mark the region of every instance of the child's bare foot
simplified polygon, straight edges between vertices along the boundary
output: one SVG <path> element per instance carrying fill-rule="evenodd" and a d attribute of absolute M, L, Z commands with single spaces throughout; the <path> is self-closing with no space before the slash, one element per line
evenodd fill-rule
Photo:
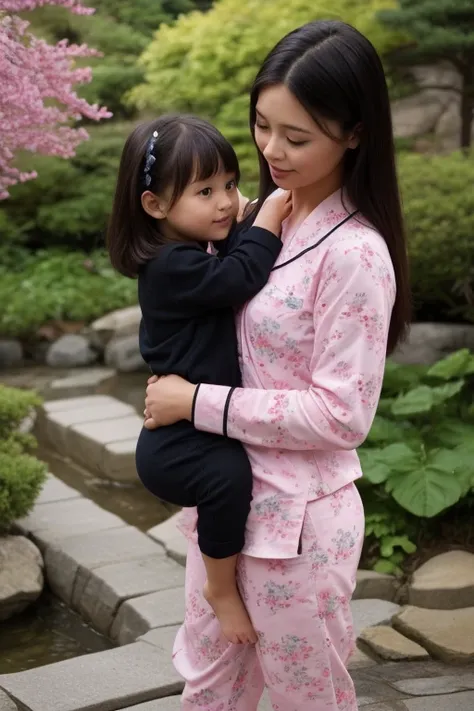
<path fill-rule="evenodd" d="M 224 635 L 231 643 L 238 644 L 255 644 L 258 640 L 257 635 L 254 629 L 242 600 L 237 589 L 233 593 L 217 594 L 209 589 L 207 581 L 204 587 L 203 593 L 206 600 L 212 608 L 221 626 Z"/>

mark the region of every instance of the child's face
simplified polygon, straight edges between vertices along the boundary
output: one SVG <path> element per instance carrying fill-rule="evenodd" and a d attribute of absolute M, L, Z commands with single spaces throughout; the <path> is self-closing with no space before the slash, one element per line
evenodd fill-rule
<path fill-rule="evenodd" d="M 223 240 L 228 236 L 231 226 L 237 215 L 239 207 L 239 197 L 234 173 L 220 172 L 206 180 L 193 182 L 187 186 L 182 195 L 170 210 L 166 214 L 166 227 L 181 237 L 202 242 Z"/>

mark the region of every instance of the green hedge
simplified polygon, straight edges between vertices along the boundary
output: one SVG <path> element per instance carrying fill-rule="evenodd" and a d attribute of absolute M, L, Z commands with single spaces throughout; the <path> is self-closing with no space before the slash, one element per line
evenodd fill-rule
<path fill-rule="evenodd" d="M 21 270 L 15 271 L 15 253 L 4 256 L 5 267 L 0 267 L 0 334 L 15 337 L 28 337 L 47 321 L 56 319 L 88 322 L 114 309 L 128 306 L 137 302 L 137 282 L 121 277 L 111 268 L 107 255 L 100 250 L 89 254 L 82 252 L 67 252 L 56 250 L 37 253 L 33 259 L 28 253 L 16 254 Z"/>
<path fill-rule="evenodd" d="M 447 156 L 423 156 L 404 152 L 399 158 L 399 165 L 404 211 L 406 218 L 411 269 L 411 278 L 416 310 L 436 320 L 462 320 L 474 322 L 474 156 L 466 157 L 458 153 Z"/>
<path fill-rule="evenodd" d="M 22 434 L 16 430 L 23 420 L 40 402 L 34 393 L 0 385 L 0 530 L 5 531 L 17 519 L 27 515 L 33 506 L 46 477 L 46 465 L 30 454 L 36 443 L 34 438 L 30 435 Z"/>

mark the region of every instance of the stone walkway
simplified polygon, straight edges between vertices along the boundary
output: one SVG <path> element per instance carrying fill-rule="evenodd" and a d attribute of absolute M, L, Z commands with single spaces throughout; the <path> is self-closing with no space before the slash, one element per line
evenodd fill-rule
<path fill-rule="evenodd" d="M 33 512 L 19 523 L 20 531 L 34 540 L 44 554 L 46 575 L 52 591 L 119 646 L 113 649 L 14 674 L 0 676 L 0 711 L 178 711 L 182 682 L 171 664 L 171 650 L 175 633 L 184 616 L 184 568 L 187 547 L 172 518 L 144 534 L 50 475 Z M 361 709 L 369 711 L 474 711 L 474 556 L 456 550 L 424 565 L 415 575 L 404 607 L 399 606 L 399 594 L 394 578 L 360 570 L 352 608 L 360 647 L 349 662 Z M 38 426 L 55 447 L 109 477 L 130 480 L 136 476 L 130 457 L 138 416 L 117 400 L 103 394 L 47 403 L 39 417 Z M 99 415 L 116 425 L 122 420 L 119 440 Z M 269 699 L 264 697 L 258 711 L 270 711 Z"/>

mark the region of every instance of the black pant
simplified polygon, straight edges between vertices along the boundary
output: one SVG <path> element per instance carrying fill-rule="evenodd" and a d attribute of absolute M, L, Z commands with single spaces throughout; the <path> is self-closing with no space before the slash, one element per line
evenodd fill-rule
<path fill-rule="evenodd" d="M 242 445 L 239 441 L 216 435 L 197 431 L 189 422 L 180 422 L 175 425 L 150 431 L 143 428 L 138 440 L 136 452 L 136 464 L 139 478 L 148 490 L 161 499 L 183 507 L 198 507 L 198 541 L 201 552 L 208 557 L 219 559 L 238 554 L 244 546 L 245 527 L 252 497 L 252 472 L 248 458 Z"/>

